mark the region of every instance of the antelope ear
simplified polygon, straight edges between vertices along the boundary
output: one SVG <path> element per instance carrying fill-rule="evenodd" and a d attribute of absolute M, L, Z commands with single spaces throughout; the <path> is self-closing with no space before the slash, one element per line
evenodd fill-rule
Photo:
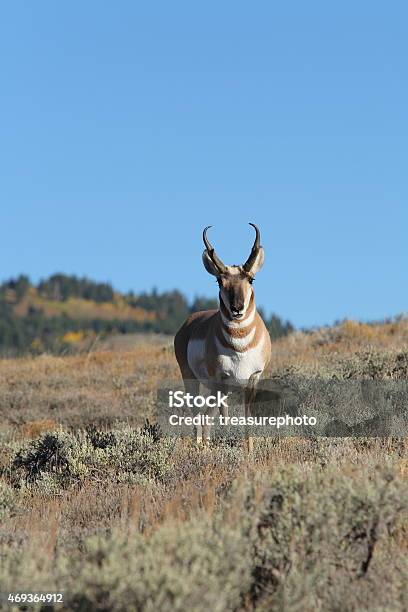
<path fill-rule="evenodd" d="M 219 276 L 220 272 L 209 255 L 207 250 L 204 250 L 202 257 L 202 259 L 204 266 L 208 273 L 215 276 Z"/>
<path fill-rule="evenodd" d="M 264 251 L 263 247 L 259 247 L 255 260 L 251 267 L 251 269 L 247 271 L 251 276 L 255 276 L 261 268 L 263 266 L 264 260 Z"/>

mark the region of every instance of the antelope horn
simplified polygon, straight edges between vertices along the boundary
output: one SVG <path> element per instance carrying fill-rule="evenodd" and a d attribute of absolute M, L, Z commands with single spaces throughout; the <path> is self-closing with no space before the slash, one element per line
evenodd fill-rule
<path fill-rule="evenodd" d="M 260 248 L 260 232 L 257 226 L 252 223 L 248 223 L 256 230 L 256 235 L 254 243 L 250 254 L 247 260 L 243 266 L 244 272 L 250 272 L 253 265 L 254 264 Z"/>
<path fill-rule="evenodd" d="M 203 240 L 208 253 L 213 262 L 218 269 L 219 269 L 220 273 L 225 272 L 226 268 L 225 264 L 220 260 L 211 244 L 210 243 L 207 237 L 207 230 L 213 226 L 208 226 L 204 228 L 203 233 Z"/>

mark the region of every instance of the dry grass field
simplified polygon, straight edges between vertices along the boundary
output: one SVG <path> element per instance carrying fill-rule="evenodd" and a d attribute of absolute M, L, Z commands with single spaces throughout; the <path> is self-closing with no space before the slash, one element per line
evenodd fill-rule
<path fill-rule="evenodd" d="M 408 442 L 395 438 L 304 438 L 256 439 L 254 454 L 249 458 L 240 444 L 213 442 L 209 448 L 199 448 L 189 439 L 174 441 L 162 437 L 145 419 L 153 419 L 156 386 L 161 380 L 179 377 L 171 342 L 145 343 L 131 349 L 107 350 L 62 357 L 45 356 L 0 361 L 1 448 L 0 457 L 0 591 L 63 592 L 65 604 L 55 604 L 55 609 L 80 610 L 190 611 L 275 610 L 408 610 Z M 308 334 L 297 333 L 274 343 L 270 375 L 284 378 L 288 373 L 339 379 L 407 380 L 408 373 L 408 320 L 377 325 L 348 322 Z M 4 610 L 14 606 L 3 600 Z"/>

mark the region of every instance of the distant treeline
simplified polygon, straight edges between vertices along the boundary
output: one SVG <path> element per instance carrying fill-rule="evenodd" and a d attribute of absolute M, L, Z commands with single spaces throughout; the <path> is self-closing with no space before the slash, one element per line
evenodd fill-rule
<path fill-rule="evenodd" d="M 27 276 L 22 275 L 15 279 L 11 279 L 0 284 L 0 353 L 5 354 L 20 354 L 27 351 L 36 352 L 48 351 L 59 352 L 66 347 L 72 338 L 120 333 L 150 332 L 155 333 L 174 334 L 190 312 L 218 307 L 217 300 L 198 297 L 191 303 L 177 290 L 159 293 L 156 289 L 136 295 L 132 292 L 122 294 L 115 291 L 110 284 L 94 282 L 86 278 L 56 274 L 34 286 Z M 264 318 L 273 340 L 288 334 L 294 329 L 290 322 L 281 320 L 276 314 L 268 318 Z M 87 317 L 81 316 L 81 307 L 76 310 L 78 303 L 87 305 Z M 109 304 L 109 317 L 101 316 L 101 310 Z"/>

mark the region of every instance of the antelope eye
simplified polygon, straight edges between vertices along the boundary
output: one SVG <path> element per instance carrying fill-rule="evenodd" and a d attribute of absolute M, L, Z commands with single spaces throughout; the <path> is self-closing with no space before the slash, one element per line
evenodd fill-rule
<path fill-rule="evenodd" d="M 250 284 L 252 285 L 255 279 L 251 277 L 249 277 L 248 280 L 249 284 Z"/>

